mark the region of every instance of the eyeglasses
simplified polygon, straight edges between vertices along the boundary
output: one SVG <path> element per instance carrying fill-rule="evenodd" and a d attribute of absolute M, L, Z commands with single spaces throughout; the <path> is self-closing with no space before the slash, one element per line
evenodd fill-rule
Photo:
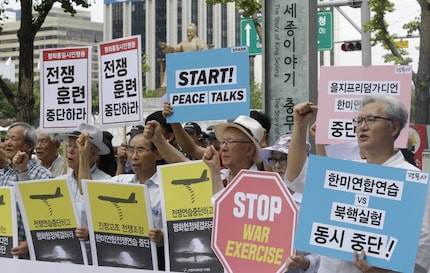
<path fill-rule="evenodd" d="M 247 143 L 251 143 L 251 141 L 247 141 L 231 140 L 226 140 L 218 142 L 219 146 L 227 145 L 225 146 L 229 147 L 234 144 L 239 143 L 245 144 Z"/>
<path fill-rule="evenodd" d="M 353 123 L 355 127 L 362 125 L 363 121 L 364 122 L 368 125 L 373 125 L 378 119 L 382 119 L 390 121 L 392 121 L 392 119 L 384 117 L 372 115 L 368 115 L 370 116 L 362 117 L 358 117 L 353 119 Z"/>
<path fill-rule="evenodd" d="M 276 165 L 274 164 L 279 163 L 281 165 L 286 165 L 287 163 L 287 157 L 275 158 L 271 157 L 270 156 L 267 160 L 270 165 Z"/>
<path fill-rule="evenodd" d="M 141 156 L 146 152 L 148 152 L 148 150 L 147 150 L 142 147 L 139 147 L 135 149 L 133 148 L 128 148 L 126 149 L 126 153 L 129 155 L 134 155 L 136 153 L 140 156 Z"/>

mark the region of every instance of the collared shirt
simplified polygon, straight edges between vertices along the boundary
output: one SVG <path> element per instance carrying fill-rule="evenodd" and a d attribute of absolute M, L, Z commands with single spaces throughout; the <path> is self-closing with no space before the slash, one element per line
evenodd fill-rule
<path fill-rule="evenodd" d="M 146 185 L 148 190 L 152 213 L 152 217 L 154 222 L 155 227 L 162 230 L 163 229 L 162 216 L 161 200 L 161 196 L 160 183 L 161 185 L 160 177 L 157 172 L 151 177 L 151 178 L 145 181 L 144 185 Z M 112 182 L 113 181 L 121 183 L 140 184 L 135 174 L 122 174 L 112 178 Z"/>
<path fill-rule="evenodd" d="M 61 155 L 57 155 L 56 159 L 53 161 L 51 165 L 48 169 L 52 174 L 55 177 L 57 177 L 64 174 L 64 163 L 63 158 Z M 40 161 L 38 161 L 39 163 L 40 165 Z"/>
<path fill-rule="evenodd" d="M 0 186 L 5 187 L 3 186 L 12 187 L 14 183 L 19 181 L 34 180 L 40 180 L 53 178 L 53 176 L 47 169 L 40 165 L 38 165 L 35 159 L 31 158 L 27 164 L 27 171 L 18 174 L 18 170 L 13 168 L 12 164 L 10 163 L 4 168 L 0 170 Z M 25 233 L 22 220 L 21 215 L 19 208 L 17 208 L 17 216 L 18 236 L 18 240 L 21 241 L 25 240 Z"/>
<path fill-rule="evenodd" d="M 428 253 L 430 253 L 430 192 L 428 192 L 427 197 L 423 222 L 422 224 L 420 237 L 416 259 L 414 273 L 424 273 L 428 271 L 430 267 L 430 261 L 428 258 Z M 362 273 L 352 262 L 330 257 L 321 256 L 321 261 L 319 273 L 340 273 L 344 272 L 353 273 Z M 419 169 L 406 161 L 400 150 L 381 165 L 411 170 L 419 170 Z M 298 177 L 293 182 L 289 182 L 286 175 L 284 179 L 291 190 L 302 193 L 306 176 L 306 172 L 308 164 L 308 160 L 307 158 Z"/>
<path fill-rule="evenodd" d="M 85 201 L 83 195 L 80 195 L 78 182 L 76 178 L 72 169 L 69 169 L 68 173 L 64 175 L 57 177 L 59 179 L 65 179 L 69 185 L 70 190 L 75 202 L 78 215 L 79 215 L 80 225 L 83 226 L 87 226 L 88 224 L 85 207 Z M 90 169 L 92 180 L 102 180 L 109 181 L 112 177 L 97 168 L 95 163 Z"/>

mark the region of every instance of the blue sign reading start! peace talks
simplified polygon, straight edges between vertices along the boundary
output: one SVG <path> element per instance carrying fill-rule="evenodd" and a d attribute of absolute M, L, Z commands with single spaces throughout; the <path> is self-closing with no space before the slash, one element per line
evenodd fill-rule
<path fill-rule="evenodd" d="M 166 54 L 167 99 L 172 105 L 174 113 L 166 119 L 169 122 L 180 122 L 193 121 L 234 119 L 240 115 L 249 115 L 250 105 L 249 66 L 248 47 L 232 47 L 230 48 L 214 49 L 190 52 Z"/>
<path fill-rule="evenodd" d="M 424 172 L 385 166 L 310 155 L 294 246 L 297 249 L 332 257 L 352 261 L 354 250 L 360 255 L 361 250 L 365 250 L 367 263 L 373 266 L 401 272 L 413 272 L 423 218 L 427 195 L 429 174 Z"/>

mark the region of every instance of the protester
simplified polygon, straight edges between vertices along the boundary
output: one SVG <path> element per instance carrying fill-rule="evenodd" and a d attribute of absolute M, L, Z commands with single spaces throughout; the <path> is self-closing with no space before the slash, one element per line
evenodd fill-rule
<path fill-rule="evenodd" d="M 90 250 L 88 242 L 89 238 L 89 234 L 87 218 L 81 182 L 83 179 L 106 180 L 110 180 L 111 176 L 98 169 L 96 163 L 97 157 L 100 155 L 105 155 L 110 152 L 109 148 L 103 141 L 103 134 L 101 130 L 95 126 L 83 123 L 82 123 L 73 132 L 60 135 L 60 139 L 68 141 L 67 156 L 68 165 L 70 169 L 66 175 L 57 177 L 60 179 L 66 179 L 77 208 L 78 214 L 80 221 L 80 225 L 75 232 L 77 238 L 82 241 L 87 241 L 87 253 L 90 261 Z"/>
<path fill-rule="evenodd" d="M 189 135 L 192 138 L 196 145 L 202 146 L 200 144 L 200 140 L 202 137 L 202 131 L 200 125 L 194 122 L 186 122 L 183 127 L 183 128 Z"/>
<path fill-rule="evenodd" d="M 38 132 L 38 142 L 36 148 L 36 155 L 38 159 L 40 164 L 51 172 L 54 177 L 60 176 L 65 173 L 64 162 L 63 157 L 60 155 L 59 150 L 60 146 L 60 142 L 58 138 L 58 134 L 54 133 L 48 133 Z"/>
<path fill-rule="evenodd" d="M 241 115 L 231 123 L 220 124 L 214 127 L 214 131 L 217 138 L 220 143 L 220 147 L 221 159 L 225 168 L 221 169 L 221 162 L 216 149 L 212 146 L 207 147 L 202 159 L 208 166 L 211 172 L 213 189 L 213 194 L 216 194 L 238 174 L 240 170 L 244 169 L 257 170 L 257 165 L 260 161 L 259 154 L 260 142 L 262 139 L 265 131 L 258 121 L 250 117 Z"/>
<path fill-rule="evenodd" d="M 8 162 L 0 171 L 0 186 L 5 186 L 12 187 L 14 183 L 18 181 L 47 179 L 53 178 L 53 175 L 45 168 L 39 165 L 36 160 L 31 157 L 32 154 L 37 142 L 37 132 L 34 127 L 24 122 L 17 122 L 10 125 L 5 138 L 3 153 Z M 19 208 L 17 211 L 18 229 L 18 246 L 16 246 L 11 249 L 11 253 L 20 257 L 21 258 L 28 258 L 28 246 L 25 237 L 25 233 Z M 2 160 L 4 164 L 4 159 Z"/>
<path fill-rule="evenodd" d="M 161 193 L 160 191 L 161 179 L 157 171 L 157 161 L 161 159 L 156 147 L 153 143 L 144 137 L 143 130 L 132 135 L 131 136 L 126 152 L 132 167 L 134 174 L 124 174 L 113 177 L 112 180 L 116 182 L 138 184 L 143 184 L 147 186 L 149 193 L 149 197 L 151 205 L 152 217 L 153 218 L 155 227 L 149 231 L 149 239 L 157 244 L 158 261 L 159 269 L 164 271 L 165 265 L 164 258 L 162 213 L 161 204 Z M 157 121 L 149 121 L 149 123 L 155 122 Z"/>
<path fill-rule="evenodd" d="M 98 168 L 111 176 L 115 176 L 117 169 L 117 161 L 115 155 L 115 151 L 112 142 L 113 136 L 110 132 L 106 131 L 103 131 L 103 142 L 107 145 L 109 149 L 109 153 L 105 155 L 99 155 L 96 162 Z"/>
<path fill-rule="evenodd" d="M 407 123 L 408 115 L 406 108 L 400 101 L 393 97 L 389 96 L 367 96 L 362 100 L 362 104 L 357 116 L 354 120 L 356 127 L 357 142 L 361 152 L 365 155 L 367 163 L 382 165 L 413 170 L 418 170 L 417 168 L 406 161 L 401 152 L 395 149 L 394 144 L 401 131 Z M 309 102 L 297 104 L 294 108 L 294 117 L 295 123 L 293 127 L 293 131 L 289 151 L 289 157 L 295 160 L 290 160 L 287 166 L 286 182 L 289 187 L 295 191 L 303 192 L 303 185 L 305 180 L 308 161 L 306 153 L 306 134 L 310 121 L 316 117 L 317 107 Z M 336 273 L 347 272 L 351 273 L 368 272 L 387 272 L 388 270 L 373 267 L 366 262 L 366 253 L 363 251 L 353 255 L 354 262 L 345 261 L 329 257 L 322 256 L 319 273 Z M 417 254 L 414 273 L 426 273 L 430 267 L 430 261 L 427 256 L 430 251 L 430 198 L 428 194 Z"/>

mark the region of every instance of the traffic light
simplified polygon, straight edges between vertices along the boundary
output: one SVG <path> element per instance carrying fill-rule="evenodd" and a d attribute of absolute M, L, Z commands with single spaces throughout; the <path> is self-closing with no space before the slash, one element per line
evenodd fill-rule
<path fill-rule="evenodd" d="M 360 51 L 361 49 L 361 42 L 346 42 L 348 43 L 343 43 L 341 46 L 341 50 L 344 51 Z"/>

